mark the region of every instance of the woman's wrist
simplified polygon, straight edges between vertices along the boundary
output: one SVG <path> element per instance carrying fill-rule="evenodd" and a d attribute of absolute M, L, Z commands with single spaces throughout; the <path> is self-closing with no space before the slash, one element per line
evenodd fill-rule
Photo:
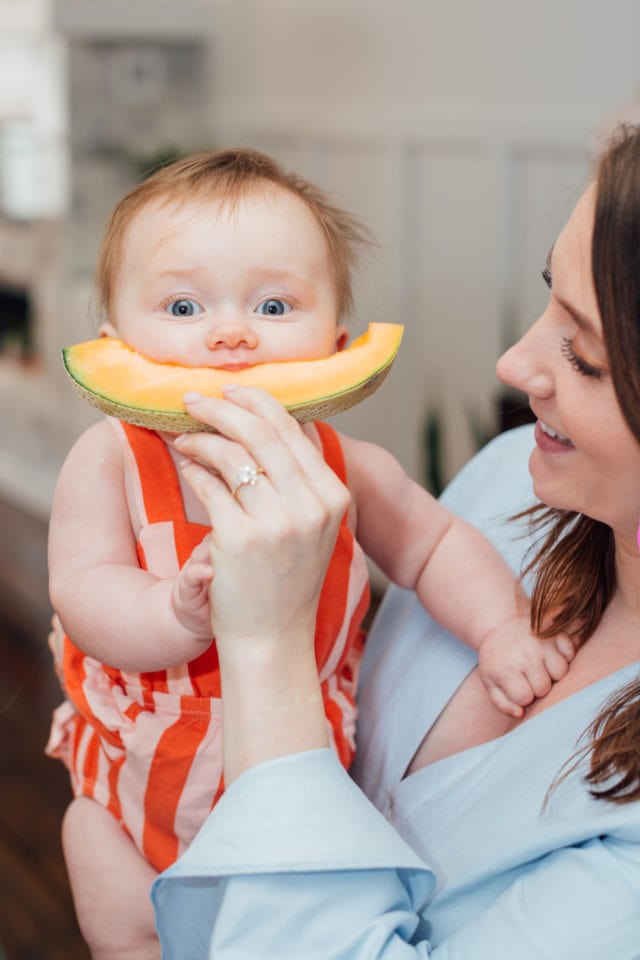
<path fill-rule="evenodd" d="M 329 740 L 322 694 L 312 647 L 308 649 L 273 647 L 263 637 L 243 640 L 232 654 L 221 652 L 225 782 L 229 784 L 248 768 L 277 757 L 328 746 Z"/>

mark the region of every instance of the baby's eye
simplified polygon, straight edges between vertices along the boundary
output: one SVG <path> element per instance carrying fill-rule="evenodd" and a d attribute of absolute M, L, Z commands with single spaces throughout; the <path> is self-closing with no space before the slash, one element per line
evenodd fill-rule
<path fill-rule="evenodd" d="M 256 312 L 262 315 L 269 316 L 279 316 L 289 312 L 292 308 L 289 304 L 279 299 L 267 299 L 259 304 L 256 309 Z"/>
<path fill-rule="evenodd" d="M 190 317 L 203 312 L 203 309 L 196 301 L 188 299 L 178 299 L 168 304 L 166 308 L 169 313 L 176 317 Z"/>

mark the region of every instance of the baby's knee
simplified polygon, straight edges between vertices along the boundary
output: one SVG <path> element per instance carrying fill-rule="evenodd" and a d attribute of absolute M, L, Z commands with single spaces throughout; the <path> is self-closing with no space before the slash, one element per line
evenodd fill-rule
<path fill-rule="evenodd" d="M 160 960 L 160 949 L 156 934 L 150 897 L 150 888 L 156 873 L 142 857 L 120 825 L 104 807 L 89 798 L 79 797 L 71 803 L 65 814 L 62 830 L 63 847 L 79 928 L 90 949 L 93 960 Z"/>
<path fill-rule="evenodd" d="M 102 814 L 106 813 L 113 822 L 116 828 L 120 829 L 109 813 L 95 801 L 87 797 L 80 796 L 76 798 L 70 803 L 65 812 L 62 823 L 62 843 L 66 854 L 68 848 L 72 851 L 76 844 L 85 845 L 92 842 L 96 833 L 105 828 L 102 824 Z"/>

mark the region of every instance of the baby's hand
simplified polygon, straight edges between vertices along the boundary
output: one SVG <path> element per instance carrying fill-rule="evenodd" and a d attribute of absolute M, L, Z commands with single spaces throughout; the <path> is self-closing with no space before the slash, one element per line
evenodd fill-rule
<path fill-rule="evenodd" d="M 489 633 L 479 648 L 479 672 L 491 700 L 495 707 L 502 712 L 519 719 L 524 715 L 524 707 L 548 693 L 554 683 L 565 675 L 575 654 L 574 646 L 568 637 L 561 635 L 551 639 L 541 639 L 531 633 L 528 615 L 507 622 Z"/>
<path fill-rule="evenodd" d="M 209 586 L 213 576 L 210 554 L 210 538 L 208 534 L 193 551 L 189 559 L 184 565 L 175 579 L 172 595 L 172 604 L 175 616 L 182 626 L 195 635 L 204 639 L 211 639 L 212 635 L 210 606 L 209 601 Z"/>

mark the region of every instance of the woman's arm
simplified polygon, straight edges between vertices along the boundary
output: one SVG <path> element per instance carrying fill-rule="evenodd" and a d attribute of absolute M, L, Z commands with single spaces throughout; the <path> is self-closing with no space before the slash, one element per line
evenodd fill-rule
<path fill-rule="evenodd" d="M 330 749 L 324 749 L 280 758 L 247 771 L 227 790 L 186 854 L 155 883 L 153 894 L 157 924 L 166 960 L 188 957 L 193 960 L 264 957 L 268 960 L 326 960 L 337 957 L 352 960 L 428 957 L 428 945 L 421 940 L 419 915 L 435 888 L 434 875 L 358 790 Z"/>
<path fill-rule="evenodd" d="M 346 493 L 300 430 L 269 397 L 240 388 L 233 393 L 234 403 L 202 399 L 189 402 L 190 412 L 224 433 L 192 436 L 178 446 L 206 467 L 190 462 L 184 472 L 203 502 L 225 518 L 211 540 L 216 573 L 212 586 L 212 604 L 221 660 L 227 791 L 184 856 L 155 883 L 153 896 L 166 958 L 234 960 L 256 956 L 277 960 L 417 960 L 431 956 L 441 960 L 594 960 L 607 956 L 630 960 L 637 955 L 640 927 L 637 894 L 640 884 L 640 835 L 610 837 L 598 829 L 596 839 L 534 858 L 523 873 L 480 916 L 433 949 L 429 941 L 429 903 L 434 894 L 434 872 L 407 845 L 348 778 L 331 750 L 323 749 L 325 724 L 312 655 L 312 626 L 318 595 L 340 518 L 348 503 Z M 265 470 L 255 486 L 241 487 L 235 499 L 229 494 L 239 470 L 245 463 Z"/>
<path fill-rule="evenodd" d="M 600 837 L 575 846 L 563 847 L 536 861 L 489 906 L 434 948 L 429 941 L 429 902 L 434 892 L 434 876 L 349 780 L 331 751 L 324 749 L 274 761 L 246 772 L 225 794 L 187 853 L 153 885 L 156 920 L 166 959 L 223 960 L 259 956 L 265 960 L 351 960 L 483 960 L 636 960 L 640 941 L 640 832 Z"/>
<path fill-rule="evenodd" d="M 193 459 L 183 466 L 185 476 L 215 521 L 211 537 L 211 554 L 214 576 L 211 587 L 212 623 L 222 670 L 225 779 L 227 785 L 251 765 L 283 755 L 327 745 L 327 727 L 315 658 L 314 639 L 318 598 L 342 517 L 349 505 L 349 493 L 293 419 L 266 394 L 239 388 L 233 395 L 237 404 L 208 398 L 190 404 L 190 413 L 216 426 L 220 433 L 189 434 L 175 443 L 179 451 Z M 243 466 L 263 470 L 254 486 L 240 486 L 235 497 L 230 493 Z"/>

